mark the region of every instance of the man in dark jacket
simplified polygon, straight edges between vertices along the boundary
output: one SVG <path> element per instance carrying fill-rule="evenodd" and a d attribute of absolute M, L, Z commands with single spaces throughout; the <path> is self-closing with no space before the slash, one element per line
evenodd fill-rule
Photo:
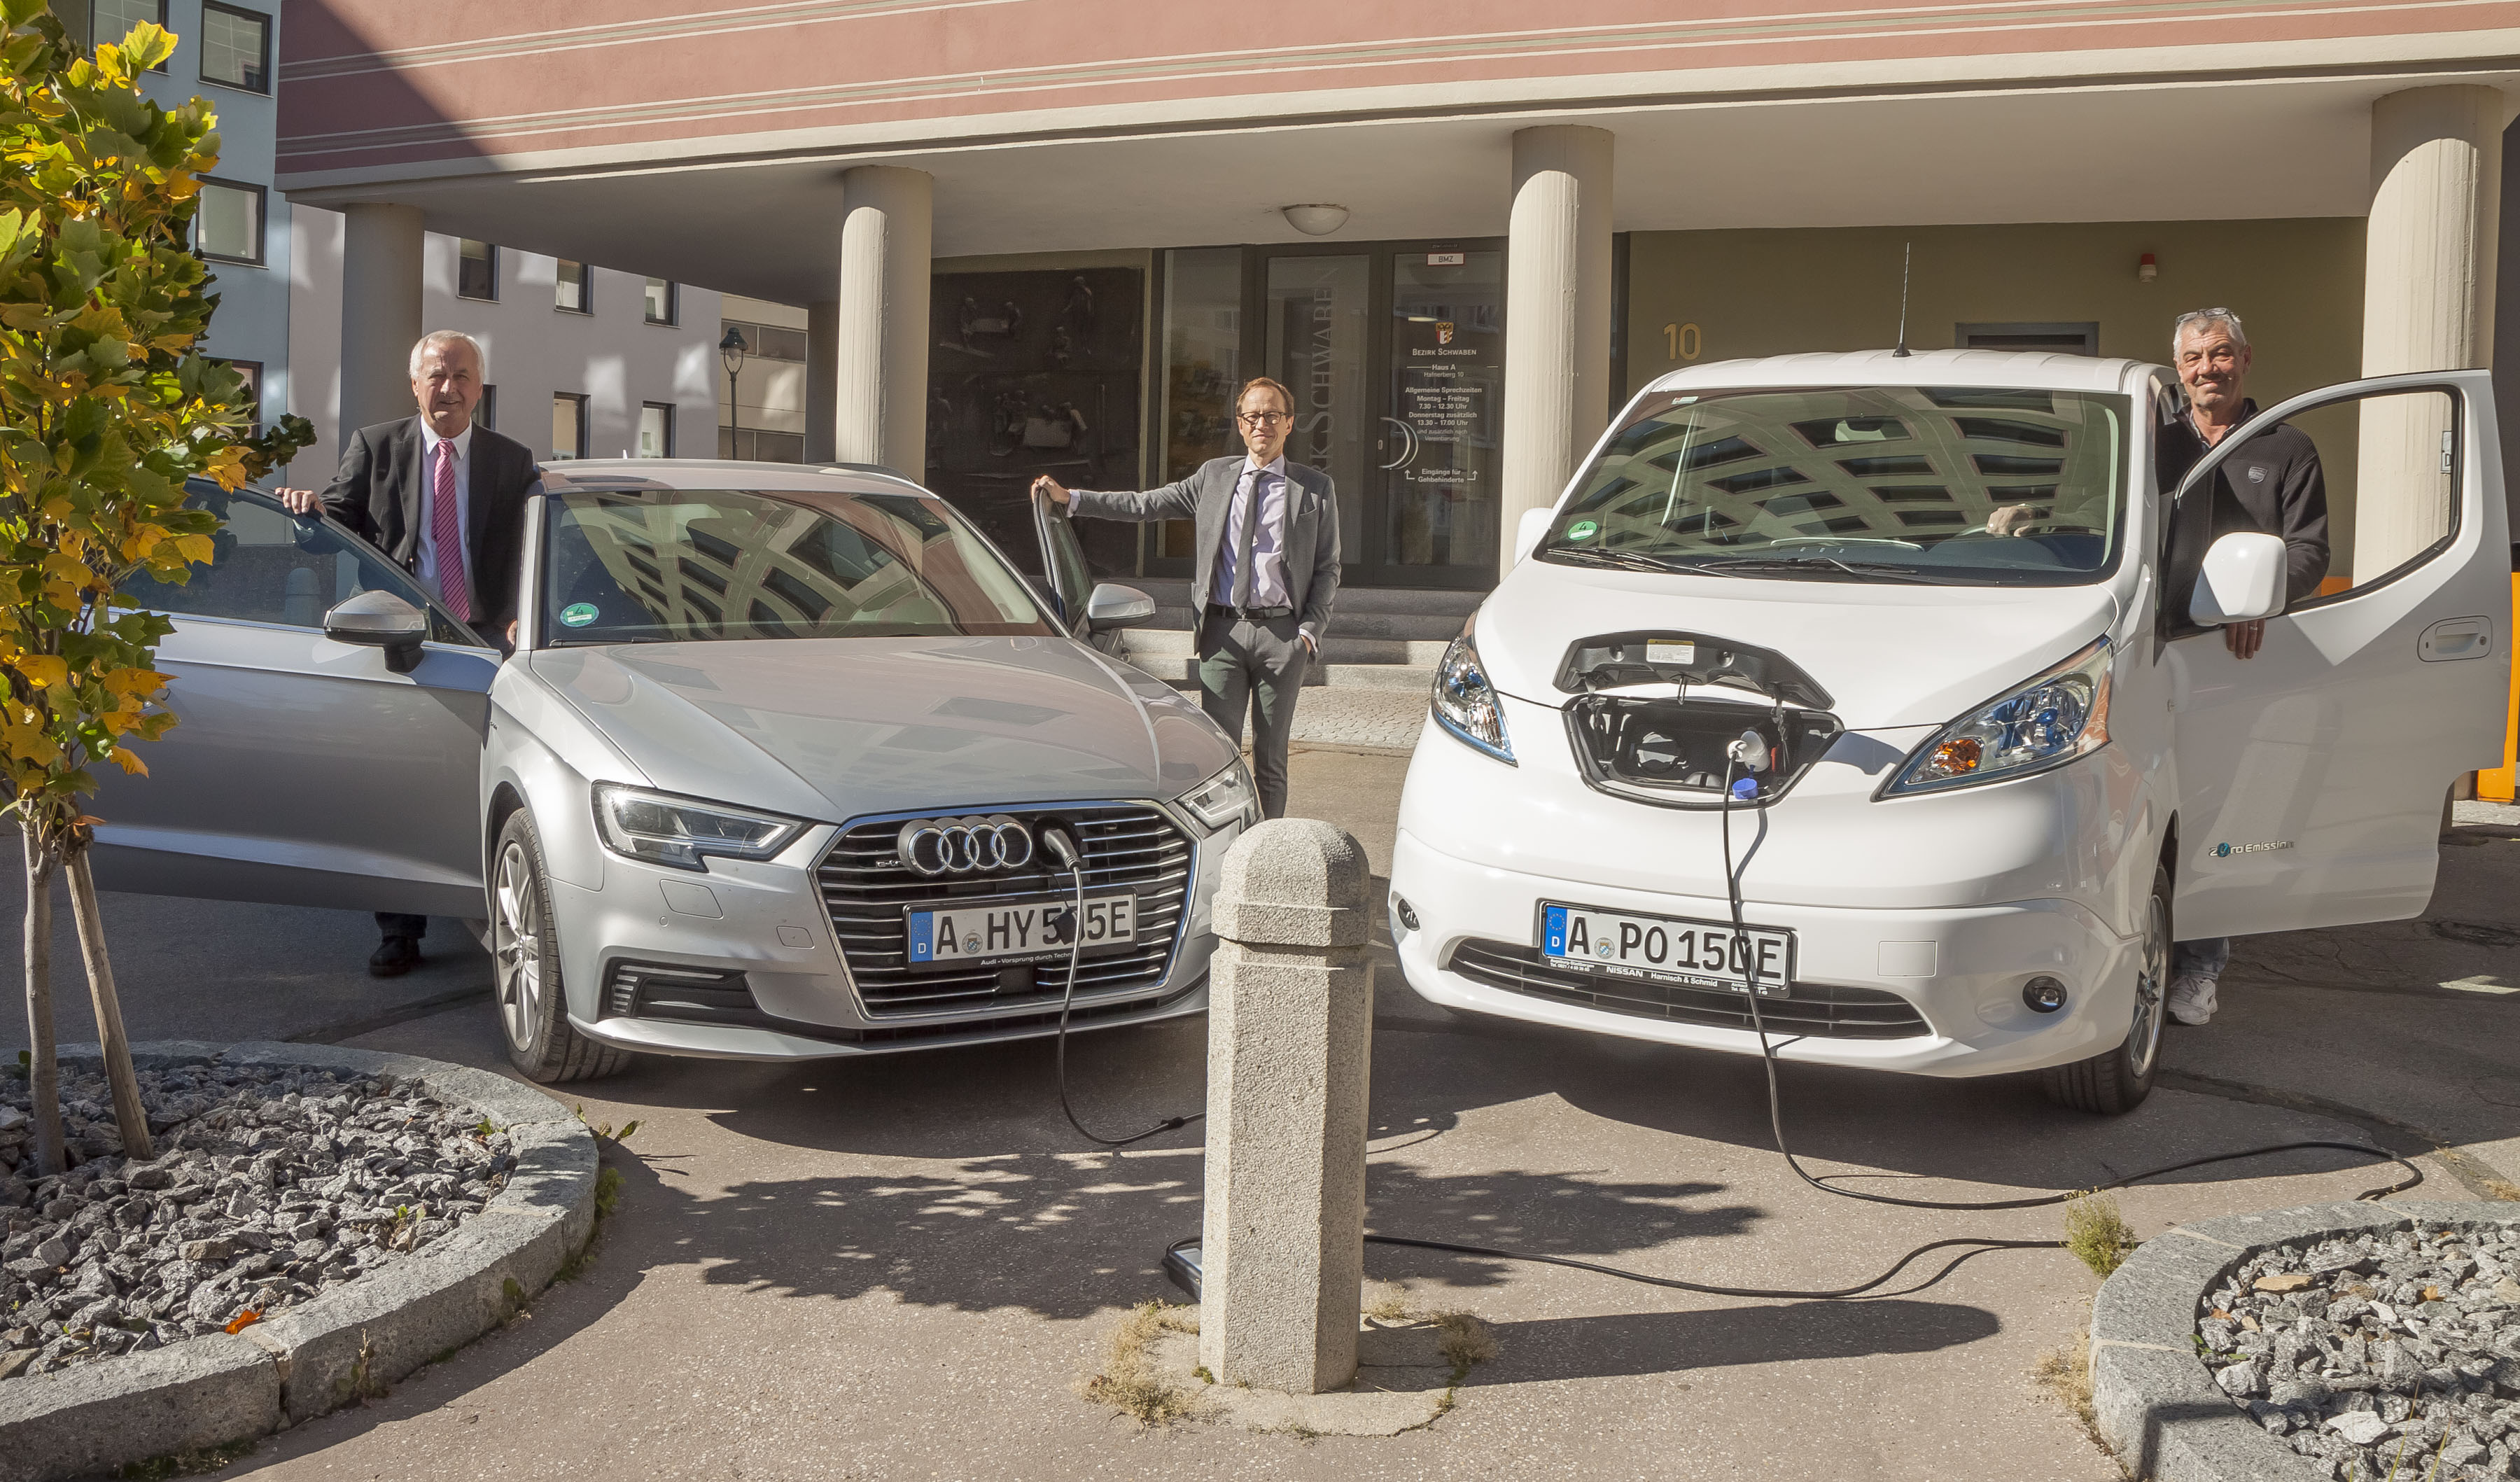
<path fill-rule="evenodd" d="M 438 598 L 451 614 L 497 644 L 512 645 L 520 577 L 524 505 L 540 474 L 529 449 L 472 421 L 482 392 L 484 361 L 479 343 L 460 332 L 438 331 L 424 337 L 412 350 L 410 367 L 417 416 L 358 429 L 346 439 L 338 474 L 324 491 L 281 488 L 277 495 L 290 510 L 303 516 L 321 510 L 376 546 Z M 375 976 L 398 976 L 420 962 L 419 941 L 428 928 L 426 916 L 377 913 L 382 939 L 369 966 Z"/>

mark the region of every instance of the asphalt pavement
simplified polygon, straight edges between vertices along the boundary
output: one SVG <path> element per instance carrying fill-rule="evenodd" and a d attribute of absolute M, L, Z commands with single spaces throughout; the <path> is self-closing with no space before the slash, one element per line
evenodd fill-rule
<path fill-rule="evenodd" d="M 1200 1161 L 1193 1128 L 1123 1156 L 1089 1150 L 1057 1114 L 1048 1046 L 1031 1044 L 788 1065 L 660 1059 L 559 1094 L 596 1122 L 643 1124 L 612 1159 L 627 1181 L 595 1261 L 517 1323 L 409 1378 L 383 1400 L 296 1427 L 229 1469 L 291 1478 L 421 1478 L 556 1472 L 667 1478 L 1206 1476 L 1620 1477 L 2116 1478 L 2120 1473 L 2030 1381 L 2039 1354 L 2074 1343 L 2095 1280 L 2060 1250 L 2002 1250 L 1922 1265 L 1865 1303 L 1702 1297 L 1545 1267 L 1372 1247 L 1368 1274 L 1494 1323 L 1503 1348 L 1435 1426 L 1385 1440 L 1311 1438 L 1194 1425 L 1148 1434 L 1074 1396 L 1123 1308 L 1170 1292 L 1156 1266 L 1165 1242 L 1198 1229 Z M 2172 1086 L 2119 1120 L 2057 1110 L 2023 1081 L 1949 1082 L 1785 1066 L 1788 1136 L 1811 1166 L 1905 1195 L 1985 1198 L 2078 1187 L 2217 1149 L 2314 1137 L 2455 1141 L 2464 1155 L 2424 1155 L 2425 1198 L 2468 1198 L 2520 1166 L 2520 827 L 2463 824 L 2446 853 L 2439 915 L 2424 921 L 2243 943 L 2213 1026 L 2170 1032 Z M 1455 1018 L 1414 999 L 1386 961 L 1378 983 L 1370 1220 L 1375 1230 L 1566 1254 L 1724 1284 L 1820 1289 L 1870 1278 L 1911 1246 L 1955 1235 L 2054 1238 L 2054 1210 L 1956 1214 L 1857 1204 L 1803 1186 L 1775 1154 L 1758 1062 L 1613 1039 Z M 335 913 L 110 897 L 106 907 L 135 1036 L 324 1038 L 503 1069 L 480 953 L 439 922 L 423 971 L 386 984 L 364 977 L 370 923 Z M 1070 1055 L 1079 1110 L 1104 1127 L 1200 1105 L 1204 1025 L 1192 1021 L 1079 1037 Z M 2138 1232 L 2242 1210 L 2348 1196 L 2387 1180 L 2349 1154 L 2306 1152 L 2196 1172 L 2123 1196 Z M 1295 758 L 1293 809 L 1355 831 L 1385 871 L 1404 758 L 1318 748 Z M 77 991 L 74 943 L 64 937 L 64 998 Z"/>

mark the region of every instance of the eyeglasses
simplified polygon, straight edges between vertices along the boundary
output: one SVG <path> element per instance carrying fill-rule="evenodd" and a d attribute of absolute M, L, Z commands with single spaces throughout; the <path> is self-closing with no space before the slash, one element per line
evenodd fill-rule
<path fill-rule="evenodd" d="M 1245 413 L 1238 415 L 1237 421 L 1245 426 L 1267 426 L 1291 420 L 1288 414 L 1275 411 L 1260 413 Z"/>

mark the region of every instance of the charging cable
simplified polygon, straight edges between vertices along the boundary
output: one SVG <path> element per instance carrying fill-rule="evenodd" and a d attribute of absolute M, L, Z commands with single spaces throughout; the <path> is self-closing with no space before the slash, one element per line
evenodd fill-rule
<path fill-rule="evenodd" d="M 1085 888 L 1081 848 L 1066 829 L 1055 827 L 1042 831 L 1043 845 L 1070 874 L 1076 894 L 1069 924 L 1070 950 L 1056 1037 L 1056 1068 L 1058 1095 L 1063 1114 L 1079 1134 L 1099 1145 L 1113 1147 L 1126 1146 L 1204 1119 L 1204 1112 L 1170 1117 L 1133 1135 L 1109 1138 L 1085 1127 L 1070 1103 L 1065 1058 L 1070 1011 L 1080 966 L 1085 921 Z"/>

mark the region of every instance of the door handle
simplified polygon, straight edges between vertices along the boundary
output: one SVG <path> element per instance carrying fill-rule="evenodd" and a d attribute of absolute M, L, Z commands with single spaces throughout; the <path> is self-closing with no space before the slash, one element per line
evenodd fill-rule
<path fill-rule="evenodd" d="M 2447 619 L 2436 623 L 2424 631 L 2419 640 L 2419 657 L 2426 662 L 2450 661 L 2485 657 L 2493 651 L 2493 625 L 2490 617 L 2480 615 Z"/>

